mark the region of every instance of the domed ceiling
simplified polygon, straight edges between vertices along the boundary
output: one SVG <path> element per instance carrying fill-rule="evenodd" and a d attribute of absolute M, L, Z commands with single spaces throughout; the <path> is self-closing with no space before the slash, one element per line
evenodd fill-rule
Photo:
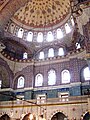
<path fill-rule="evenodd" d="M 59 24 L 61 22 L 65 19 L 70 12 L 70 0 L 31 0 L 24 5 L 26 6 L 21 7 L 14 15 L 12 19 L 13 21 L 17 23 L 21 23 L 27 26 L 27 27 L 40 28 L 47 27 L 51 27 L 53 25 Z"/>

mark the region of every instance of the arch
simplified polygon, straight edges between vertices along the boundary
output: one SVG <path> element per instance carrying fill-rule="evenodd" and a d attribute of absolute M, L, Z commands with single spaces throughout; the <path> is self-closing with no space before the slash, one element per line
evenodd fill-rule
<path fill-rule="evenodd" d="M 18 33 L 18 37 L 21 38 L 23 37 L 24 29 L 20 28 L 19 27 Z"/>
<path fill-rule="evenodd" d="M 37 42 L 43 42 L 43 33 L 41 32 L 39 32 L 37 36 Z"/>
<path fill-rule="evenodd" d="M 28 58 L 28 54 L 29 53 L 25 52 L 23 54 L 23 59 L 27 59 Z"/>
<path fill-rule="evenodd" d="M 0 75 L 3 80 L 2 81 L 2 83 L 4 86 L 2 86 L 3 88 L 9 88 L 9 87 L 12 87 L 10 83 L 12 83 L 12 80 L 13 80 L 13 72 L 11 70 L 9 66 L 7 63 L 4 59 L 0 58 Z M 4 81 L 5 83 L 3 83 Z M 2 69 L 1 69 L 2 68 Z M 5 80 L 4 79 L 5 79 Z M 7 82 L 6 82 L 7 81 Z"/>
<path fill-rule="evenodd" d="M 34 116 L 32 113 L 28 113 L 21 119 L 23 120 L 36 120 L 35 114 Z M 30 119 L 30 118 L 31 118 L 32 119 Z"/>
<path fill-rule="evenodd" d="M 6 114 L 5 114 L 1 116 L 0 119 L 1 120 L 10 120 L 10 117 Z"/>
<path fill-rule="evenodd" d="M 35 77 L 35 86 L 37 87 L 38 86 L 42 86 L 43 82 L 43 75 L 40 73 L 38 73 Z"/>
<path fill-rule="evenodd" d="M 67 34 L 71 32 L 71 29 L 68 23 L 65 24 L 65 28 L 66 34 Z"/>
<path fill-rule="evenodd" d="M 58 50 L 58 54 L 59 56 L 63 56 L 64 54 L 64 50 L 61 46 Z"/>
<path fill-rule="evenodd" d="M 47 120 L 51 120 L 54 115 L 58 113 L 62 113 L 63 115 L 67 116 L 66 112 L 65 114 L 64 111 L 58 110 L 55 111 L 52 112 L 54 113 L 50 113 L 52 114 L 48 117 L 49 119 Z"/>
<path fill-rule="evenodd" d="M 24 76 L 20 75 L 18 78 L 17 83 L 17 88 L 23 88 L 25 83 L 25 79 Z"/>
<path fill-rule="evenodd" d="M 29 31 L 27 35 L 27 41 L 32 42 L 33 38 L 33 32 Z"/>
<path fill-rule="evenodd" d="M 90 120 L 90 113 L 88 112 L 83 116 L 83 120 Z"/>
<path fill-rule="evenodd" d="M 73 27 L 75 23 L 74 24 L 74 19 L 72 15 L 70 19 L 71 21 Z"/>
<path fill-rule="evenodd" d="M 21 73 L 19 73 L 13 80 L 13 86 L 12 84 L 13 89 L 22 88 L 25 86 L 25 76 Z M 18 81 L 20 80 L 17 80 L 21 77 L 24 78 L 24 82 L 23 80 L 24 86 L 19 86 L 18 88 Z"/>
<path fill-rule="evenodd" d="M 48 57 L 54 57 L 54 48 L 49 48 L 48 53 Z"/>
<path fill-rule="evenodd" d="M 70 74 L 69 70 L 65 69 L 61 72 L 61 77 L 62 83 L 70 83 Z"/>
<path fill-rule="evenodd" d="M 61 112 L 59 112 L 55 114 L 51 119 L 52 120 L 65 120 L 65 117 L 67 120 L 67 117 Z"/>
<path fill-rule="evenodd" d="M 83 72 L 83 76 L 85 81 L 90 80 L 90 71 L 88 66 L 86 66 L 85 68 L 84 66 Z"/>
<path fill-rule="evenodd" d="M 59 39 L 63 38 L 63 33 L 61 29 L 59 27 L 57 30 L 57 39 Z"/>
<path fill-rule="evenodd" d="M 44 59 L 44 52 L 42 50 L 39 54 L 39 59 Z"/>

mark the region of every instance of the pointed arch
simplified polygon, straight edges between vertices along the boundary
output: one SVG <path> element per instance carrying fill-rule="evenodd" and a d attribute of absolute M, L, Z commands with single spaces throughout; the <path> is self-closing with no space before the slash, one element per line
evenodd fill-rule
<path fill-rule="evenodd" d="M 5 114 L 1 116 L 0 119 L 1 120 L 10 120 L 10 117 L 6 114 Z"/>
<path fill-rule="evenodd" d="M 65 69 L 61 72 L 61 77 L 62 83 L 70 83 L 70 74 L 69 70 Z"/>
<path fill-rule="evenodd" d="M 38 73 L 35 77 L 35 86 L 37 87 L 38 86 L 42 86 L 43 82 L 43 75 L 40 73 Z"/>

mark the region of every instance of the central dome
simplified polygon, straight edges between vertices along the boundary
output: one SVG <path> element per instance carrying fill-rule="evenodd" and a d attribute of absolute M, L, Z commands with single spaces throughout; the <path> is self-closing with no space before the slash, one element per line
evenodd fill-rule
<path fill-rule="evenodd" d="M 61 23 L 68 15 L 70 12 L 70 0 L 33 0 L 28 2 L 24 5 L 26 6 L 21 7 L 14 15 L 12 19 L 12 21 L 13 21 L 18 24 L 20 25 L 24 24 L 22 25 L 25 25 L 25 27 L 30 28 L 30 27 L 35 28 L 42 28 L 46 27 L 44 28 L 48 27 L 47 28 L 52 26 L 52 25 L 54 26 Z"/>

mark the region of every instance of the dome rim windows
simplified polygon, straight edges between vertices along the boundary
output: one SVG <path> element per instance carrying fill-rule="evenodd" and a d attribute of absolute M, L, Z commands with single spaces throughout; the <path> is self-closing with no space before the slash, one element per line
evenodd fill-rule
<path fill-rule="evenodd" d="M 61 29 L 59 27 L 57 30 L 57 39 L 59 39 L 63 38 L 63 33 Z"/>
<path fill-rule="evenodd" d="M 43 42 L 43 33 L 42 32 L 38 32 L 37 38 L 37 42 Z"/>
<path fill-rule="evenodd" d="M 66 34 L 69 34 L 71 31 L 71 29 L 68 23 L 67 24 L 66 22 L 65 27 Z"/>
<path fill-rule="evenodd" d="M 27 39 L 26 37 L 27 41 L 32 42 L 33 36 L 33 32 L 29 31 L 27 35 Z"/>
<path fill-rule="evenodd" d="M 47 42 L 51 42 L 55 39 L 54 38 L 52 31 L 48 31 L 50 32 L 47 32 Z"/>
<path fill-rule="evenodd" d="M 24 29 L 20 28 L 19 28 L 17 37 L 18 36 L 20 38 L 22 38 L 23 37 Z"/>

